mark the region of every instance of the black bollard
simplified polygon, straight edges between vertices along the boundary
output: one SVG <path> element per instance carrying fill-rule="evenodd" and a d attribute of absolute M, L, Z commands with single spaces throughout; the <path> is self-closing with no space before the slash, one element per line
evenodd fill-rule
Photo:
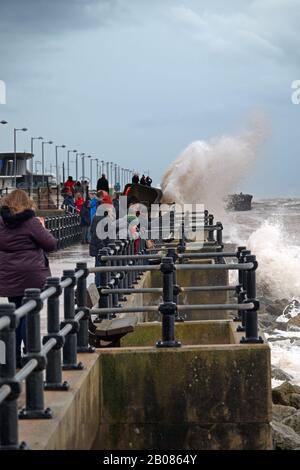
<path fill-rule="evenodd" d="M 21 383 L 15 379 L 16 369 L 16 335 L 17 319 L 15 313 L 15 304 L 10 303 L 8 304 L 0 304 L 0 318 L 7 317 L 10 319 L 9 325 L 0 330 L 0 338 L 1 344 L 4 344 L 3 353 L 4 351 L 4 359 L 0 365 L 0 388 L 4 385 L 10 386 L 11 390 L 10 394 L 0 403 L 0 450 L 14 450 L 26 448 L 26 443 L 18 444 L 18 409 L 17 400 L 21 392 Z"/>
<path fill-rule="evenodd" d="M 69 390 L 69 385 L 67 381 L 62 382 L 62 370 L 61 349 L 63 346 L 65 341 L 64 337 L 59 334 L 60 325 L 59 316 L 59 312 L 60 308 L 59 303 L 59 297 L 62 293 L 62 289 L 60 285 L 60 278 L 47 278 L 46 288 L 55 287 L 56 291 L 53 295 L 48 298 L 47 305 L 47 335 L 43 337 L 43 345 L 52 338 L 56 339 L 56 344 L 49 352 L 47 356 L 46 375 L 46 379 L 44 385 L 44 390 Z"/>
<path fill-rule="evenodd" d="M 26 289 L 23 301 L 24 304 L 31 300 L 35 300 L 37 304 L 36 307 L 27 314 L 26 331 L 26 354 L 22 361 L 23 365 L 26 365 L 30 360 L 35 359 L 38 363 L 36 367 L 26 378 L 26 406 L 20 411 L 19 416 L 20 419 L 47 419 L 52 418 L 52 412 L 50 408 L 44 409 L 44 389 L 43 372 L 46 367 L 46 357 L 41 352 L 41 339 L 40 316 L 40 312 L 43 307 L 43 303 L 40 298 L 41 291 L 38 289 Z"/>
<path fill-rule="evenodd" d="M 245 311 L 245 337 L 242 338 L 240 342 L 243 343 L 262 343 L 264 342 L 262 338 L 258 336 L 258 321 L 257 312 L 259 308 L 259 302 L 256 298 L 256 271 L 258 264 L 255 256 L 251 255 L 246 255 L 244 259 L 246 263 L 253 263 L 253 268 L 247 271 L 247 298 L 246 302 L 252 302 L 254 305 L 253 309 Z"/>
<path fill-rule="evenodd" d="M 65 343 L 63 349 L 63 370 L 82 370 L 84 367 L 81 362 L 77 363 L 77 334 L 79 330 L 79 322 L 74 319 L 75 315 L 75 295 L 74 288 L 76 284 L 75 271 L 73 270 L 63 270 L 62 282 L 70 278 L 70 284 L 64 288 L 64 321 L 62 321 L 60 325 L 61 329 L 65 327 L 68 323 L 72 325 L 72 329 L 67 335 L 65 339 Z"/>
<path fill-rule="evenodd" d="M 174 290 L 173 279 L 173 272 L 175 268 L 172 258 L 166 257 L 162 259 L 161 268 L 160 268 L 163 275 L 163 303 L 159 305 L 159 310 L 162 315 L 162 340 L 156 343 L 156 347 L 160 348 L 167 347 L 180 347 L 181 343 L 175 340 L 175 316 L 177 308 L 175 303 L 173 301 Z"/>
<path fill-rule="evenodd" d="M 95 350 L 95 348 L 89 345 L 89 329 L 90 311 L 87 305 L 87 279 L 89 272 L 86 263 L 82 262 L 78 262 L 76 265 L 76 272 L 80 271 L 84 271 L 84 275 L 77 279 L 77 288 L 76 292 L 77 306 L 75 313 L 84 312 L 84 315 L 79 322 L 79 329 L 77 337 L 77 352 L 82 353 L 93 353 Z"/>

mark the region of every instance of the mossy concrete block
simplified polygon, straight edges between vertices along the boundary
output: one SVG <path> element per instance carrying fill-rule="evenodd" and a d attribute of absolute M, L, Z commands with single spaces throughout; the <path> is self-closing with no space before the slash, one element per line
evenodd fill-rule
<path fill-rule="evenodd" d="M 228 271 L 222 270 L 218 271 L 207 269 L 205 270 L 181 270 L 177 272 L 177 284 L 183 287 L 196 286 L 209 286 L 228 285 Z M 204 291 L 202 292 L 195 292 L 183 293 L 179 295 L 178 304 L 223 304 L 228 302 L 228 291 Z M 179 313 L 187 320 L 204 320 L 225 319 L 229 318 L 229 312 L 222 310 L 207 310 L 205 311 L 188 311 Z M 141 286 L 146 287 L 162 287 L 162 277 L 160 271 L 153 271 L 144 277 Z M 157 294 L 143 294 L 143 305 L 158 305 L 162 300 L 162 296 Z M 160 321 L 160 316 L 159 312 L 148 312 L 145 317 L 146 321 Z M 206 261 L 207 265 L 210 262 Z M 205 264 L 200 262 L 198 264 Z"/>
<path fill-rule="evenodd" d="M 178 322 L 175 327 L 176 337 L 183 345 L 216 344 L 227 344 L 232 342 L 231 329 L 232 323 L 228 320 L 218 320 L 214 321 L 204 320 L 205 321 L 183 322 Z M 121 347 L 144 346 L 154 346 L 157 341 L 161 340 L 162 334 L 162 327 L 161 323 L 149 322 L 136 325 L 134 331 L 121 339 Z"/>
<path fill-rule="evenodd" d="M 141 348 L 104 351 L 100 356 L 102 379 L 101 437 L 99 445 L 109 448 L 124 448 L 122 439 L 118 440 L 120 435 L 125 434 L 127 429 L 139 428 L 143 436 L 137 435 L 132 448 L 156 449 L 157 442 L 151 438 L 151 429 L 171 427 L 177 437 L 174 442 L 172 435 L 164 434 L 165 448 L 247 448 L 265 446 L 256 439 L 261 431 L 264 436 L 263 442 L 270 442 L 271 398 L 269 348 L 265 345 L 244 346 L 240 345 L 216 345 L 214 346 L 196 346 L 171 349 Z M 207 443 L 209 429 L 219 430 L 221 425 L 233 435 L 229 440 L 225 432 L 212 434 L 212 444 Z M 248 425 L 254 431 L 246 438 Z M 147 442 L 147 446 L 143 448 L 143 442 Z M 203 435 L 199 429 L 205 430 Z"/>
<path fill-rule="evenodd" d="M 135 450 L 216 450 L 261 450 L 272 449 L 272 442 L 269 424 L 257 423 L 221 423 L 204 426 L 184 423 L 175 425 L 170 425 L 165 424 L 112 424 L 114 425 L 105 424 L 101 425 L 100 430 L 93 446 L 93 449 L 102 450 L 118 450 L 122 449 Z"/>

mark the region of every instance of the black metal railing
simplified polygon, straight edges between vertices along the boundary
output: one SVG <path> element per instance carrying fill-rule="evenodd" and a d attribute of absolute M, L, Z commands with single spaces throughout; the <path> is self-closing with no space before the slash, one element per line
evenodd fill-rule
<path fill-rule="evenodd" d="M 22 306 L 16 309 L 14 304 L 0 304 L 0 344 L 4 345 L 5 359 L 0 366 L 0 449 L 26 448 L 26 443 L 19 443 L 18 432 L 18 419 L 52 419 L 53 412 L 44 404 L 44 390 L 69 390 L 69 384 L 63 380 L 63 370 L 81 371 L 85 365 L 76 359 L 79 352 L 91 353 L 95 349 L 89 345 L 89 323 L 97 316 L 95 322 L 108 318 L 113 318 L 119 314 L 130 314 L 144 312 L 159 312 L 161 316 L 161 340 L 156 343 L 156 347 L 181 347 L 180 338 L 176 338 L 176 321 L 183 321 L 182 311 L 199 311 L 199 321 L 203 310 L 217 310 L 236 311 L 237 331 L 245 332 L 240 344 L 264 342 L 258 334 L 257 312 L 260 304 L 256 298 L 256 276 L 257 260 L 245 247 L 239 247 L 235 252 L 224 252 L 221 236 L 223 228 L 220 224 L 214 224 L 209 214 L 204 214 L 207 238 L 204 242 L 204 249 L 210 248 L 216 251 L 194 253 L 187 251 L 186 241 L 172 244 L 159 239 L 151 253 L 146 248 L 145 240 L 141 240 L 139 253 L 134 253 L 134 242 L 127 240 L 113 240 L 100 250 L 98 257 L 99 266 L 87 268 L 86 263 L 77 263 L 75 270 L 65 270 L 61 278 L 49 277 L 44 289 L 26 289 Z M 182 270 L 208 270 L 227 271 L 234 270 L 238 272 L 238 281 L 237 285 L 203 286 L 181 286 L 177 284 L 176 273 Z M 236 295 L 237 301 L 232 303 L 214 304 L 179 305 L 177 300 L 181 292 L 231 291 Z M 121 306 L 119 301 L 126 300 L 125 296 L 134 293 L 156 293 L 163 297 L 160 305 Z M 17 373 L 16 366 L 16 329 L 22 317 L 26 317 L 26 353 L 22 360 L 22 367 Z M 92 273 L 98 273 L 100 278 L 99 290 L 100 294 L 99 306 L 87 309 L 87 276 Z M 162 286 L 149 288 L 136 286 L 140 276 L 147 272 L 160 272 Z M 47 311 L 47 334 L 41 339 L 40 312 L 45 306 Z M 18 401 L 21 391 L 21 383 L 26 380 L 25 407 L 18 413 Z M 188 263 L 192 259 L 210 259 L 215 261 L 208 264 Z M 48 227 L 57 234 L 61 227 L 54 222 L 48 220 Z M 63 307 L 64 319 L 60 322 L 60 299 L 63 295 Z M 226 263 L 225 258 L 236 258 L 235 262 Z M 70 240 L 70 235 L 67 231 L 64 235 L 65 240 Z"/>
<path fill-rule="evenodd" d="M 45 226 L 52 234 L 56 238 L 57 242 L 57 249 L 63 249 L 73 244 L 77 243 L 81 241 L 82 233 L 82 228 L 80 224 L 80 218 L 79 214 L 73 214 L 65 213 L 67 214 L 57 216 L 47 217 L 45 219 Z"/>
<path fill-rule="evenodd" d="M 5 346 L 5 361 L 0 366 L 0 449 L 16 449 L 21 447 L 18 440 L 18 419 L 52 419 L 52 411 L 44 405 L 44 390 L 68 390 L 68 383 L 62 380 L 62 370 L 81 370 L 84 366 L 81 362 L 77 363 L 77 352 L 93 352 L 94 348 L 89 345 L 88 323 L 90 318 L 90 310 L 86 307 L 87 291 L 86 279 L 89 272 L 86 263 L 77 263 L 76 270 L 65 270 L 62 278 L 48 278 L 45 288 L 42 292 L 38 289 L 26 289 L 23 301 L 23 305 L 17 309 L 13 303 L 0 304 L 0 340 Z M 22 368 L 16 373 L 16 330 L 21 318 L 26 317 L 26 353 L 22 360 Z M 47 334 L 41 339 L 40 315 L 45 302 L 47 302 Z M 17 401 L 21 392 L 21 382 L 26 380 L 25 407 L 18 413 Z M 59 298 L 62 294 L 64 298 L 64 320 L 60 323 L 59 308 Z M 21 448 L 26 445 L 22 443 Z"/>

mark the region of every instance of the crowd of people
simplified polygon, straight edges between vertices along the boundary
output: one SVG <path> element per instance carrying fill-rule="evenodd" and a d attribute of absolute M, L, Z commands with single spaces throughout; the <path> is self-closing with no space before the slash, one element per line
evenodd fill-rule
<path fill-rule="evenodd" d="M 152 181 L 152 180 L 148 174 L 148 176 L 142 175 L 140 179 L 139 175 L 136 173 L 135 173 L 132 178 L 132 184 L 140 184 L 146 186 L 151 187 Z"/>
<path fill-rule="evenodd" d="M 19 308 L 22 303 L 25 288 L 44 288 L 47 277 L 51 275 L 47 253 L 56 249 L 57 241 L 49 231 L 45 228 L 43 220 L 36 216 L 34 203 L 25 191 L 16 189 L 2 199 L 0 210 L 0 297 L 6 297 Z M 100 249 L 108 245 L 113 240 L 108 237 L 99 237 L 97 229 L 98 223 L 106 217 L 110 218 L 110 223 L 115 224 L 116 234 L 121 224 L 128 228 L 127 235 L 130 230 L 130 238 L 134 240 L 134 254 L 138 253 L 140 248 L 141 234 L 141 214 L 138 209 L 138 201 L 133 197 L 128 197 L 126 213 L 122 214 L 119 205 L 120 185 L 116 183 L 114 195 L 110 196 L 109 183 L 104 173 L 97 181 L 97 191 L 88 191 L 87 184 L 76 181 L 70 176 L 64 184 L 62 190 L 64 198 L 62 207 L 68 212 L 80 214 L 80 222 L 82 229 L 82 244 L 89 244 L 89 255 L 94 257 L 96 266 L 99 262 L 97 256 Z M 26 352 L 26 321 L 23 317 L 16 331 L 16 348 L 17 364 L 20 368 L 21 360 L 21 347 L 22 341 Z M 152 179 L 143 175 L 140 180 L 137 174 L 133 176 L 132 184 L 140 184 L 151 186 Z M 102 211 L 96 211 L 102 203 L 106 205 Z M 100 285 L 99 275 L 96 275 L 96 286 Z"/>

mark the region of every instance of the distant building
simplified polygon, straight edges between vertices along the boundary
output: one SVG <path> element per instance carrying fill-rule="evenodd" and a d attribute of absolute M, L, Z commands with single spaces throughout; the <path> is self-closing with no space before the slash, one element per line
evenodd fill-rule
<path fill-rule="evenodd" d="M 28 188 L 31 183 L 31 178 L 33 183 L 33 187 L 37 187 L 42 185 L 42 179 L 43 179 L 41 174 L 32 174 L 29 168 L 29 162 L 33 156 L 31 153 L 22 152 L 18 152 L 16 155 L 16 177 L 17 187 L 22 188 Z M 0 153 L 0 190 L 14 187 L 15 166 L 14 165 L 14 151 L 9 153 Z M 54 186 L 56 183 L 55 176 L 51 174 L 44 174 L 44 181 L 45 185 L 49 184 Z"/>

